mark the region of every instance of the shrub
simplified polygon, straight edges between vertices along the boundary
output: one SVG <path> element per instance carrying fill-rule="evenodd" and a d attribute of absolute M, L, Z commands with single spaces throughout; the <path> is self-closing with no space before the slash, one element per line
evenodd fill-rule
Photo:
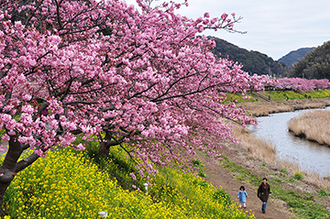
<path fill-rule="evenodd" d="M 214 192 L 213 198 L 216 200 L 221 202 L 224 203 L 225 206 L 230 206 L 228 205 L 232 204 L 231 198 L 230 198 L 229 194 L 222 189 L 218 189 L 218 190 Z"/>
<path fill-rule="evenodd" d="M 192 161 L 195 167 L 204 167 L 204 166 L 200 160 L 198 159 L 196 159 Z"/>
<path fill-rule="evenodd" d="M 201 168 L 198 173 L 199 176 L 202 177 L 206 177 L 206 174 L 205 173 Z"/>
<path fill-rule="evenodd" d="M 298 171 L 296 171 L 294 177 L 293 178 L 297 180 L 300 180 L 300 182 L 303 178 L 303 174 Z"/>

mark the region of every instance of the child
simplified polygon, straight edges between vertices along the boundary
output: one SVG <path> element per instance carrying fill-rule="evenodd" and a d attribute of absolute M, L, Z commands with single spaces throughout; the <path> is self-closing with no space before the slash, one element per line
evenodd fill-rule
<path fill-rule="evenodd" d="M 246 187 L 242 186 L 241 185 L 240 190 L 238 193 L 237 198 L 239 198 L 239 207 L 241 207 L 243 205 L 244 208 L 246 208 L 246 197 L 248 197 L 248 195 L 246 191 L 245 192 L 245 188 Z"/>

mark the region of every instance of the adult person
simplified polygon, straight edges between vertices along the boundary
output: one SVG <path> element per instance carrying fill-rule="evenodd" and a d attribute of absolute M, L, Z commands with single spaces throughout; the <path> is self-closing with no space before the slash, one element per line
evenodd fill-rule
<path fill-rule="evenodd" d="M 267 199 L 268 201 L 269 195 L 270 193 L 271 195 L 270 188 L 270 187 L 268 183 L 267 182 L 267 178 L 263 178 L 262 182 L 258 189 L 257 195 L 258 197 L 262 202 L 262 213 L 266 213 Z"/>

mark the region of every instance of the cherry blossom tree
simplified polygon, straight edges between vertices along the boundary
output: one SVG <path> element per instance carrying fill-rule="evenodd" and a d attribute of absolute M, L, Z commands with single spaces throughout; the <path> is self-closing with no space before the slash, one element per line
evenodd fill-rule
<path fill-rule="evenodd" d="M 274 86 L 283 89 L 290 89 L 303 92 L 312 91 L 316 89 L 326 89 L 330 87 L 330 84 L 328 79 L 314 79 L 310 80 L 305 78 L 280 78 L 282 79 L 278 79 L 273 85 Z"/>
<path fill-rule="evenodd" d="M 318 90 L 329 89 L 330 87 L 330 83 L 328 79 L 313 79 L 311 80 L 314 86 L 314 89 Z"/>
<path fill-rule="evenodd" d="M 184 3 L 165 3 L 151 9 L 149 0 L 138 0 L 140 11 L 122 1 L 114 0 L 103 1 L 85 0 L 18 0 L 16 1 L 0 1 L 0 127 L 3 131 L 1 149 L 7 153 L 0 169 L 0 202 L 1 206 L 5 191 L 18 172 L 29 166 L 40 157 L 45 157 L 49 149 L 58 146 L 64 147 L 71 146 L 78 150 L 84 150 L 84 144 L 72 145 L 78 134 L 89 140 L 91 136 L 97 136 L 100 143 L 100 155 L 107 155 L 111 146 L 122 147 L 132 158 L 138 160 L 136 167 L 142 176 L 147 173 L 156 174 L 154 165 L 169 166 L 176 163 L 179 168 L 190 168 L 191 158 L 199 148 L 214 159 L 219 159 L 219 150 L 223 141 L 235 141 L 230 124 L 220 118 L 225 118 L 243 124 L 253 122 L 243 109 L 237 108 L 234 102 L 230 104 L 223 104 L 226 92 L 244 92 L 251 87 L 261 90 L 264 80 L 255 76 L 250 79 L 247 73 L 242 72 L 240 65 L 229 60 L 216 57 L 211 51 L 216 43 L 200 34 L 206 29 L 221 29 L 234 32 L 233 25 L 239 20 L 234 13 L 230 16 L 224 13 L 220 18 L 211 18 L 208 13 L 195 20 L 177 14 L 176 9 L 188 4 Z M 28 149 L 34 152 L 23 160 L 19 158 Z"/>
<path fill-rule="evenodd" d="M 278 87 L 285 89 L 292 89 L 292 90 L 305 92 L 311 90 L 313 90 L 314 87 L 312 82 L 309 80 L 301 78 L 280 78 L 282 79 L 278 79 L 277 84 Z"/>

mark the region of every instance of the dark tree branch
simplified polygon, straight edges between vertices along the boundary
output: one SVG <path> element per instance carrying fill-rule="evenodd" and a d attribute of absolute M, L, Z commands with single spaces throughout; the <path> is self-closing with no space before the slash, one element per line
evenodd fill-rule
<path fill-rule="evenodd" d="M 24 169 L 30 165 L 34 162 L 39 158 L 39 155 L 38 155 L 34 153 L 33 152 L 30 156 L 20 161 L 16 164 L 16 168 L 15 171 L 16 173 Z"/>

